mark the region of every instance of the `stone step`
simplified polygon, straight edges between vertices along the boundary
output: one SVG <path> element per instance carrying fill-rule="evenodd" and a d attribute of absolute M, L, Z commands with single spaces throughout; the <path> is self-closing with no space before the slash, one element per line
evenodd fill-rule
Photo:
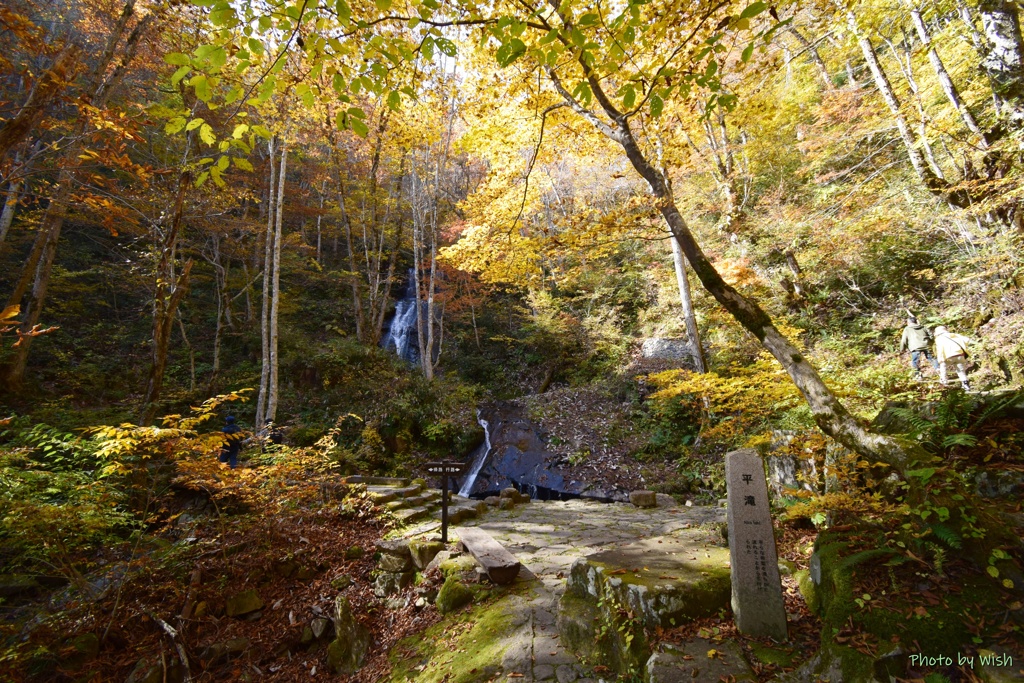
<path fill-rule="evenodd" d="M 411 506 L 418 506 L 428 504 L 438 499 L 427 492 L 408 497 L 404 500 Z"/>
<path fill-rule="evenodd" d="M 404 487 L 409 485 L 411 480 L 402 478 L 386 477 L 359 475 L 351 475 L 343 478 L 342 482 L 349 484 L 364 484 L 368 486 Z"/>
<path fill-rule="evenodd" d="M 395 518 L 402 524 L 407 524 L 421 519 L 429 515 L 430 511 L 423 507 L 410 507 L 394 511 Z"/>
<path fill-rule="evenodd" d="M 375 504 L 380 505 L 396 500 L 398 496 L 391 487 L 371 486 L 367 487 L 369 499 Z"/>
<path fill-rule="evenodd" d="M 400 499 L 396 500 L 392 500 L 387 502 L 382 505 L 388 510 L 392 512 L 396 512 L 400 510 L 408 507 L 405 499 Z"/>
<path fill-rule="evenodd" d="M 405 498 L 410 498 L 419 495 L 423 488 L 418 484 L 412 484 L 401 488 L 394 489 L 394 492 L 399 496 Z"/>

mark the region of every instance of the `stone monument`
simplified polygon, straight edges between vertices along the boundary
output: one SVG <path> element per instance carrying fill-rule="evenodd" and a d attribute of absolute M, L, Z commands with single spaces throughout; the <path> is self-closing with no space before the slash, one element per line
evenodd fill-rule
<path fill-rule="evenodd" d="M 741 449 L 727 454 L 725 458 L 728 508 L 727 514 L 731 567 L 732 607 L 737 628 L 742 633 L 758 637 L 770 637 L 780 641 L 787 640 L 787 625 L 766 481 L 762 459 L 754 449 Z"/>

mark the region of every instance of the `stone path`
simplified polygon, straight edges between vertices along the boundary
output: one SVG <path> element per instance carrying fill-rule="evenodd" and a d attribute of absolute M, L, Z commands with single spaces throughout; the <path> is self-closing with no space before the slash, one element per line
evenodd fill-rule
<path fill-rule="evenodd" d="M 581 500 L 566 501 L 535 501 L 507 510 L 492 510 L 480 518 L 465 522 L 465 526 L 477 526 L 485 530 L 521 561 L 523 566 L 517 582 L 526 582 L 532 590 L 525 596 L 509 596 L 513 625 L 506 637 L 507 642 L 502 661 L 503 672 L 523 674 L 519 681 L 548 681 L 589 683 L 592 679 L 580 677 L 588 675 L 578 664 L 576 657 L 564 649 L 559 642 L 556 626 L 558 600 L 564 591 L 572 563 L 578 558 L 601 551 L 624 546 L 645 538 L 667 535 L 708 523 L 719 523 L 725 520 L 725 509 L 708 507 L 663 507 L 642 509 L 622 503 L 605 504 Z"/>

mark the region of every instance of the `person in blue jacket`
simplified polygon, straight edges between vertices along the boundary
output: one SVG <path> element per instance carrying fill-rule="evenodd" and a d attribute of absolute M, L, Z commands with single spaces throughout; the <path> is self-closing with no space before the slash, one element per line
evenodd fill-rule
<path fill-rule="evenodd" d="M 224 437 L 224 444 L 221 449 L 219 460 L 223 463 L 228 463 L 231 469 L 237 468 L 237 460 L 241 445 L 242 438 L 241 434 L 242 430 L 237 424 L 234 416 L 228 415 L 225 420 L 226 423 L 222 430 Z"/>

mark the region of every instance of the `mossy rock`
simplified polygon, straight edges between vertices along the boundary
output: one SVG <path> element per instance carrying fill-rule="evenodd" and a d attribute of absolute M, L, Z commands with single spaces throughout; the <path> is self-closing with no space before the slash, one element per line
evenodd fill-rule
<path fill-rule="evenodd" d="M 459 575 L 464 572 L 473 572 L 478 563 L 468 554 L 464 554 L 458 556 L 452 557 L 440 563 L 439 568 L 443 576 L 448 577 L 455 575 Z"/>
<path fill-rule="evenodd" d="M 818 596 L 817 588 L 810 575 L 810 571 L 805 569 L 796 571 L 793 576 L 797 583 L 798 588 L 808 607 L 811 611 L 817 614 L 820 608 L 820 604 Z"/>
<path fill-rule="evenodd" d="M 395 683 L 410 681 L 418 683 L 478 683 L 497 679 L 513 681 L 518 679 L 503 677 L 502 665 L 509 642 L 506 636 L 525 625 L 530 613 L 526 599 L 522 595 L 523 585 L 511 589 L 502 587 L 494 590 L 489 598 L 464 610 L 449 614 L 443 620 L 421 633 L 410 636 L 400 641 L 391 649 L 389 657 L 393 668 L 386 680 Z M 464 627 L 452 628 L 460 623 Z"/>
<path fill-rule="evenodd" d="M 459 580 L 453 576 L 449 576 L 445 581 L 440 590 L 436 599 L 436 604 L 438 611 L 442 614 L 447 614 L 455 611 L 466 605 L 470 604 L 474 600 L 474 595 L 473 591 Z"/>
<path fill-rule="evenodd" d="M 365 549 L 358 545 L 354 545 L 346 550 L 345 555 L 345 559 L 350 561 L 355 560 L 361 559 L 365 554 Z"/>
<path fill-rule="evenodd" d="M 234 595 L 228 598 L 226 602 L 226 612 L 229 617 L 243 616 L 259 610 L 263 608 L 264 604 L 256 590 L 250 589 Z"/>
<path fill-rule="evenodd" d="M 751 647 L 751 651 L 754 657 L 763 664 L 768 664 L 783 667 L 790 667 L 796 657 L 794 651 L 787 649 L 775 648 L 762 645 L 754 642 Z"/>

